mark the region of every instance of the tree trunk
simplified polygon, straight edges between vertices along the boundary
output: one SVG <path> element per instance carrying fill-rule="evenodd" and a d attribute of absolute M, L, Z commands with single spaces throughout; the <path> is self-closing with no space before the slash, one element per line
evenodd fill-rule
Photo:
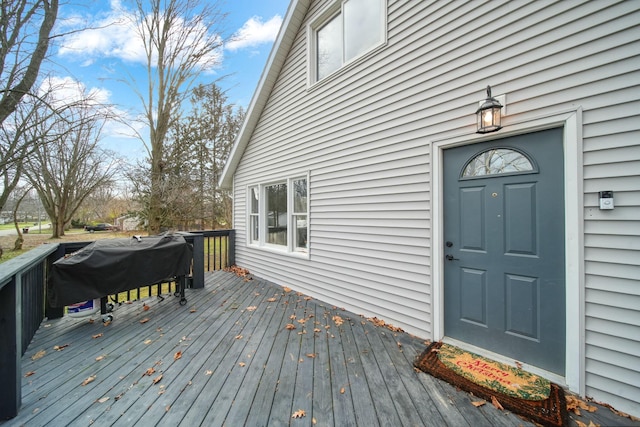
<path fill-rule="evenodd" d="M 149 210 L 148 221 L 149 227 L 148 231 L 150 235 L 160 234 L 160 232 L 162 221 L 162 197 L 161 193 L 162 175 L 162 168 L 160 163 L 155 156 L 152 159 L 151 182 L 149 205 Z"/>
<path fill-rule="evenodd" d="M 64 220 L 63 218 L 59 216 L 59 217 L 55 218 L 55 222 L 54 224 L 52 238 L 57 238 L 61 237 L 65 235 L 65 225 Z"/>

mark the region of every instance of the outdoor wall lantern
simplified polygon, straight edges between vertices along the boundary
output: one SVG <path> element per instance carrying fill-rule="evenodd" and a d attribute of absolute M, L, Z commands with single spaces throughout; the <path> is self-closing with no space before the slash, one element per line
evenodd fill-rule
<path fill-rule="evenodd" d="M 476 111 L 477 119 L 477 133 L 483 134 L 500 130 L 502 128 L 501 123 L 501 110 L 503 106 L 491 95 L 491 87 L 487 85 L 487 98 Z"/>

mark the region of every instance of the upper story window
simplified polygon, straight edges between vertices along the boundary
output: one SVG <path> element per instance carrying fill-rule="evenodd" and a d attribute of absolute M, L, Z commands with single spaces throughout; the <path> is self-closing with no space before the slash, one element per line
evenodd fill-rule
<path fill-rule="evenodd" d="M 313 81 L 319 81 L 353 60 L 385 42 L 386 34 L 386 0 L 344 0 L 341 2 L 337 2 L 312 25 L 313 53 L 312 57 Z"/>

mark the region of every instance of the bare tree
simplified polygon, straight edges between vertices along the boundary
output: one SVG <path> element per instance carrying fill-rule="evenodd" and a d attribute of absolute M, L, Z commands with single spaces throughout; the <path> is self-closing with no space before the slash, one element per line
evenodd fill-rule
<path fill-rule="evenodd" d="M 22 247 L 24 242 L 24 238 L 21 230 L 19 226 L 18 216 L 18 212 L 21 204 L 24 199 L 29 193 L 31 190 L 31 188 L 27 188 L 25 189 L 21 189 L 17 190 L 23 194 L 17 200 L 13 210 L 14 225 L 18 236 L 14 242 L 14 246 L 13 250 L 18 251 L 22 250 Z"/>
<path fill-rule="evenodd" d="M 36 96 L 31 94 L 25 95 L 13 112 L 0 126 L 0 177 L 2 181 L 2 190 L 0 194 L 0 209 L 4 207 L 11 193 L 18 185 L 22 176 L 25 159 L 33 153 L 39 143 L 43 143 L 45 139 L 36 137 L 38 132 L 48 133 L 52 131 L 51 127 L 52 119 L 58 112 L 48 104 L 47 99 L 54 88 L 50 87 L 43 94 Z"/>
<path fill-rule="evenodd" d="M 97 189 L 109 183 L 115 171 L 111 154 L 99 148 L 98 144 L 105 121 L 109 118 L 109 110 L 93 101 L 85 94 L 83 98 L 65 106 L 62 110 L 48 120 L 37 120 L 30 134 L 31 138 L 38 141 L 32 154 L 25 159 L 25 175 L 38 194 L 45 210 L 52 222 L 54 238 L 64 235 L 65 228 L 88 195 Z M 55 105 L 55 99 L 50 103 Z"/>
<path fill-rule="evenodd" d="M 58 8 L 58 0 L 10 0 L 1 2 L 0 7 L 0 177 L 2 181 L 2 191 L 0 195 L 0 211 L 3 208 L 9 196 L 20 180 L 23 159 L 28 153 L 30 142 L 24 139 L 22 134 L 26 131 L 24 123 L 30 113 L 29 109 L 37 102 L 37 98 L 31 94 L 31 90 L 37 79 L 41 65 L 46 56 L 50 44 L 51 32 L 57 18 Z"/>
<path fill-rule="evenodd" d="M 148 1 L 136 0 L 135 26 L 144 46 L 148 79 L 146 93 L 138 92 L 144 111 L 144 120 L 149 129 L 150 190 L 148 204 L 148 220 L 150 233 L 157 233 L 163 225 L 163 211 L 167 211 L 166 201 L 162 199 L 162 190 L 166 168 L 166 158 L 165 141 L 171 122 L 179 117 L 181 105 L 189 88 L 193 85 L 196 78 L 211 70 L 220 63 L 219 51 L 223 43 L 216 29 L 224 19 L 224 15 L 217 9 L 217 4 L 200 0 L 152 0 Z"/>
<path fill-rule="evenodd" d="M 50 42 L 50 35 L 57 18 L 58 8 L 58 0 L 10 0 L 1 2 L 0 7 L 0 101 L 0 125 L 4 122 L 13 112 L 23 97 L 30 92 L 38 77 L 41 64 L 46 56 Z"/>

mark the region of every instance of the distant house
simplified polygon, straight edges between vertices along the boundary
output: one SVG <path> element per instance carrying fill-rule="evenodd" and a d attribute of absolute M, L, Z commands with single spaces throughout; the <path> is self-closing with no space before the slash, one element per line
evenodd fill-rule
<path fill-rule="evenodd" d="M 516 360 L 577 392 L 614 405 L 617 409 L 640 416 L 640 1 L 514 1 L 294 0 L 291 4 L 220 183 L 233 191 L 237 263 L 259 276 L 369 317 L 373 315 L 424 338 L 449 341 L 508 362 Z M 476 134 L 476 112 L 489 86 L 502 107 L 502 129 L 492 133 Z"/>
<path fill-rule="evenodd" d="M 125 231 L 134 231 L 139 230 L 143 228 L 142 221 L 139 217 L 131 216 L 123 216 L 116 219 L 115 223 L 120 230 Z"/>

